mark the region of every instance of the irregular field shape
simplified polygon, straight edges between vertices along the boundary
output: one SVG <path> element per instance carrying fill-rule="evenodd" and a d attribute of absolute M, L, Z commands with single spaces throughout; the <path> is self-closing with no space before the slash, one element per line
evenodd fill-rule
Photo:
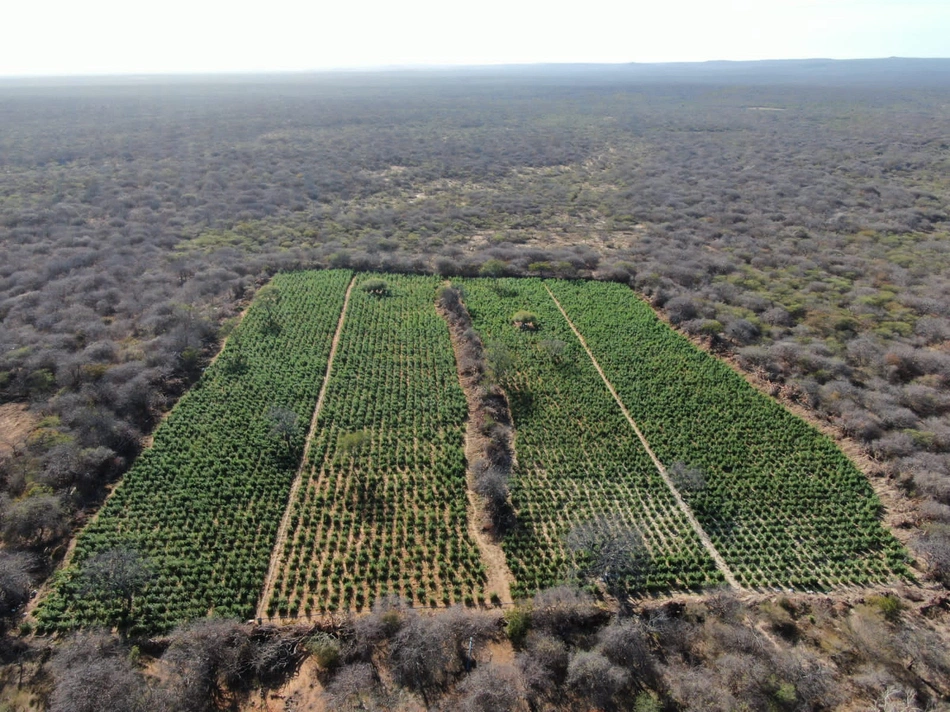
<path fill-rule="evenodd" d="M 156 574 L 135 602 L 132 614 L 139 631 L 167 630 L 177 622 L 211 613 L 246 618 L 252 615 L 266 574 L 270 555 L 302 449 L 305 434 L 325 372 L 330 347 L 351 273 L 347 271 L 277 274 L 267 289 L 277 289 L 282 297 L 269 318 L 259 299 L 251 308 L 219 357 L 156 430 L 153 446 L 141 455 L 97 516 L 79 535 L 72 563 L 56 576 L 52 591 L 36 613 L 42 630 L 114 622 L 120 613 L 103 602 L 81 594 L 77 574 L 84 561 L 97 552 L 114 547 L 134 548 L 150 560 Z M 302 427 L 290 447 L 271 433 L 272 423 L 267 411 L 273 406 L 292 408 Z"/>
<path fill-rule="evenodd" d="M 879 583 L 906 572 L 904 549 L 880 522 L 880 504 L 866 478 L 828 437 L 752 387 L 725 364 L 703 352 L 665 324 L 629 288 L 615 283 L 550 281 L 546 282 L 568 313 L 660 460 L 668 467 L 678 461 L 702 470 L 707 484 L 701 491 L 682 493 L 731 569 L 743 585 L 791 586 L 797 588 L 829 588 L 837 585 Z"/>
<path fill-rule="evenodd" d="M 564 580 L 570 566 L 563 540 L 572 528 L 602 514 L 639 529 L 653 559 L 644 579 L 629 582 L 630 587 L 641 591 L 659 591 L 702 587 L 723 583 L 723 579 L 636 436 L 540 280 L 532 279 L 478 279 L 459 281 L 475 328 L 485 343 L 504 342 L 516 364 L 516 372 L 506 385 L 516 433 L 517 464 L 510 482 L 513 504 L 518 514 L 518 527 L 504 538 L 503 547 L 516 582 L 512 595 L 526 595 Z M 540 317 L 538 331 L 521 331 L 512 326 L 511 315 L 524 308 Z M 542 351 L 539 342 L 550 339 L 562 340 L 567 346 L 560 365 Z"/>
<path fill-rule="evenodd" d="M 477 547 L 468 532 L 464 430 L 468 407 L 459 382 L 447 325 L 435 310 L 436 289 L 442 281 L 432 277 L 360 274 L 354 287 L 310 456 L 310 470 L 292 505 L 291 521 L 282 557 L 282 567 L 267 609 L 271 615 L 285 616 L 331 610 L 360 610 L 382 595 L 396 594 L 424 606 L 481 601 L 486 578 Z M 390 294 L 377 297 L 360 290 L 360 283 L 377 278 L 386 280 Z M 354 450 L 341 447 L 341 438 L 364 431 L 366 440 Z"/>

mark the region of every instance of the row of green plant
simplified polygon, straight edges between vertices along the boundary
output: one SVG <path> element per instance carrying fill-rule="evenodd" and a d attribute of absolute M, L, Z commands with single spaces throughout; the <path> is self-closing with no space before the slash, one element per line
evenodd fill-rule
<path fill-rule="evenodd" d="M 351 275 L 348 271 L 279 274 L 259 296 L 219 357 L 155 432 L 154 445 L 143 453 L 97 516 L 79 536 L 71 563 L 54 578 L 51 592 L 37 609 L 40 631 L 96 624 L 114 624 L 141 631 L 164 631 L 183 620 L 213 613 L 246 618 L 253 614 L 324 374 L 331 343 Z M 88 574 L 105 561 L 118 562 L 100 580 Z M 141 573 L 134 588 L 120 586 L 135 570 Z"/>
<path fill-rule="evenodd" d="M 903 548 L 881 525 L 881 506 L 867 479 L 828 437 L 756 390 L 722 362 L 705 353 L 658 319 L 653 310 L 624 285 L 595 282 L 550 281 L 546 282 L 584 338 L 660 460 L 666 464 L 684 463 L 702 473 L 702 485 L 681 492 L 739 580 L 749 586 L 781 585 L 824 589 L 844 582 L 869 583 L 908 573 Z"/>
<path fill-rule="evenodd" d="M 632 586 L 644 591 L 694 588 L 722 582 L 722 576 L 675 502 L 670 492 L 547 292 L 538 279 L 476 279 L 458 282 L 474 325 L 487 349 L 490 373 L 506 389 L 516 431 L 517 464 L 510 479 L 512 504 L 517 513 L 517 524 L 502 541 L 515 581 L 513 595 L 527 595 L 569 578 L 576 563 L 564 543 L 572 530 L 599 517 L 618 518 L 639 532 L 651 556 L 644 572 Z"/>
<path fill-rule="evenodd" d="M 434 302 L 439 279 L 428 277 L 360 274 L 352 296 L 310 456 L 310 472 L 291 508 L 291 521 L 279 576 L 267 608 L 270 615 L 288 616 L 327 610 L 359 610 L 383 594 L 394 593 L 422 605 L 480 602 L 486 577 L 476 546 L 468 532 L 464 430 L 467 407 L 458 378 L 447 326 L 436 312 Z"/>

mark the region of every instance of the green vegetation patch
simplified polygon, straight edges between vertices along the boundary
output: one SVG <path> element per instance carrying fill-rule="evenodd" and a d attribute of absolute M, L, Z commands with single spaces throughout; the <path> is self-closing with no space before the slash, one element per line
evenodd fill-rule
<path fill-rule="evenodd" d="M 625 286 L 610 283 L 552 281 L 547 283 L 581 333 L 660 460 L 668 466 L 678 462 L 702 472 L 705 486 L 682 491 L 702 525 L 741 583 L 751 586 L 789 586 L 797 588 L 829 588 L 844 584 L 870 584 L 907 574 L 905 550 L 880 522 L 881 506 L 866 478 L 828 437 L 754 389 L 724 363 L 706 354 L 660 321 L 650 307 Z"/>
<path fill-rule="evenodd" d="M 516 431 L 517 462 L 509 485 L 518 523 L 502 542 L 515 581 L 513 595 L 525 595 L 559 583 L 592 563 L 572 555 L 568 539 L 596 523 L 607 522 L 614 531 L 624 529 L 640 537 L 649 554 L 649 562 L 638 570 L 623 571 L 623 581 L 608 581 L 612 587 L 653 591 L 695 588 L 721 583 L 723 578 L 694 532 L 560 312 L 539 279 L 477 279 L 460 282 L 473 325 L 480 334 L 495 368 L 490 369 L 507 392 Z M 511 317 L 518 312 L 531 313 L 536 329 L 518 328 Z"/>
<path fill-rule="evenodd" d="M 467 406 L 458 378 L 448 327 L 435 310 L 436 290 L 442 281 L 432 277 L 389 275 L 359 275 L 350 302 L 310 457 L 311 470 L 293 503 L 290 528 L 282 554 L 283 567 L 268 605 L 271 616 L 366 608 L 381 595 L 394 594 L 422 606 L 482 603 L 485 574 L 477 548 L 468 531 L 464 434 Z"/>

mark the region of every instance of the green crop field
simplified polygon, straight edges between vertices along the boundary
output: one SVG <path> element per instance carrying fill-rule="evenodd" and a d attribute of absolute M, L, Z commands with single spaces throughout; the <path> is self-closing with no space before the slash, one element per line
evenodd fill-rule
<path fill-rule="evenodd" d="M 514 594 L 528 594 L 563 580 L 569 563 L 562 540 L 572 529 L 602 514 L 617 518 L 638 530 L 650 551 L 652 564 L 646 578 L 636 584 L 649 590 L 683 589 L 722 583 L 722 576 L 673 501 L 673 497 L 539 279 L 477 279 L 460 282 L 474 326 L 486 344 L 503 343 L 512 359 L 514 373 L 505 382 L 516 431 L 517 466 L 513 473 L 511 490 L 519 525 L 502 543 L 516 583 Z M 538 315 L 538 330 L 518 330 L 511 325 L 511 314 L 524 309 Z M 565 344 L 564 353 L 556 358 L 546 352 L 541 342 L 554 340 Z"/>
<path fill-rule="evenodd" d="M 141 631 L 166 630 L 179 621 L 212 613 L 247 618 L 258 609 L 281 618 L 339 610 L 361 610 L 389 592 L 426 607 L 485 601 L 486 570 L 470 530 L 465 454 L 466 399 L 458 378 L 448 327 L 434 308 L 440 278 L 323 271 L 279 275 L 263 290 L 221 355 L 155 432 L 155 440 L 79 538 L 73 555 L 36 611 L 40 631 L 111 622 Z M 644 563 L 618 583 L 632 593 L 698 589 L 733 581 L 748 587 L 826 588 L 882 582 L 907 573 L 904 550 L 880 523 L 880 505 L 867 480 L 828 438 L 749 386 L 741 377 L 664 325 L 632 291 L 619 284 L 530 279 L 468 279 L 457 283 L 487 353 L 504 353 L 509 367 L 498 377 L 512 408 L 516 457 L 509 484 L 516 523 L 501 539 L 516 598 L 567 580 L 576 564 L 567 542 L 572 531 L 598 520 L 635 533 L 647 553 Z M 147 574 L 138 588 L 118 595 L 90 574 L 105 552 L 132 551 Z M 533 328 L 520 328 L 512 317 L 519 310 L 534 314 Z M 274 408 L 296 420 L 295 427 L 280 429 Z M 324 391 L 309 443 L 306 436 L 322 387 Z"/>
<path fill-rule="evenodd" d="M 904 550 L 880 523 L 880 505 L 867 480 L 829 438 L 754 389 L 724 363 L 704 353 L 660 321 L 651 309 L 624 286 L 607 283 L 550 281 L 549 286 L 581 333 L 659 458 L 666 464 L 682 462 L 703 472 L 706 485 L 697 492 L 684 492 L 702 525 L 741 583 L 751 586 L 791 586 L 797 588 L 827 588 L 842 584 L 865 584 L 885 581 L 893 573 L 906 573 Z"/>
<path fill-rule="evenodd" d="M 332 609 L 362 609 L 384 594 L 395 593 L 421 606 L 481 601 L 485 576 L 478 552 L 467 531 L 464 429 L 467 407 L 457 374 L 447 325 L 435 311 L 436 278 L 360 274 L 353 293 L 312 449 L 306 480 L 293 503 L 291 528 L 282 553 L 281 575 L 268 606 L 271 614 L 285 615 Z M 387 295 L 365 293 L 358 285 L 376 277 L 386 277 Z"/>

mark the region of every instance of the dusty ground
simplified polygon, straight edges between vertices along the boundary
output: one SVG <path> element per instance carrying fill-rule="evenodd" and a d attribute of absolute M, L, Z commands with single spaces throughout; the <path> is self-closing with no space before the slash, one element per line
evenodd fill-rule
<path fill-rule="evenodd" d="M 311 658 L 307 658 L 295 676 L 281 688 L 252 696 L 241 708 L 242 712 L 322 712 L 326 709 L 322 696 L 324 689 L 318 677 L 318 667 Z"/>
<path fill-rule="evenodd" d="M 24 446 L 28 437 L 35 427 L 39 420 L 36 414 L 30 412 L 27 405 L 19 403 L 7 403 L 0 406 L 0 456 L 7 455 Z"/>

